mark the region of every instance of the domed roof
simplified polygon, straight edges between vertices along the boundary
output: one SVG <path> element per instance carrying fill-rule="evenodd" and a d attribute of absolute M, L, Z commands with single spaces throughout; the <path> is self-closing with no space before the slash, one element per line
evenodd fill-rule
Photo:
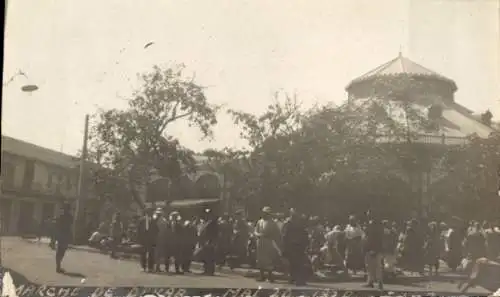
<path fill-rule="evenodd" d="M 441 75 L 436 72 L 429 69 L 417 63 L 416 63 L 405 57 L 400 53 L 396 58 L 389 61 L 383 64 L 361 76 L 351 81 L 346 88 L 347 90 L 357 83 L 373 79 L 377 77 L 390 76 L 404 75 L 415 76 L 428 77 L 444 81 L 452 85 L 454 92 L 457 88 L 454 81 Z"/>

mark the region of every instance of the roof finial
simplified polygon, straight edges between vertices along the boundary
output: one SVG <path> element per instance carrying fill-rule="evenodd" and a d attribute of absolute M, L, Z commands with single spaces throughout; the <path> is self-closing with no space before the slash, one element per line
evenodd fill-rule
<path fill-rule="evenodd" d="M 402 46 L 401 44 L 399 48 L 399 52 L 398 56 L 401 57 L 402 57 Z"/>

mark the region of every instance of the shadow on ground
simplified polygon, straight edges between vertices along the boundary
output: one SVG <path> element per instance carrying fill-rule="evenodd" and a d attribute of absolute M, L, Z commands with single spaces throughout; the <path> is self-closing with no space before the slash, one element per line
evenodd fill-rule
<path fill-rule="evenodd" d="M 62 274 L 70 277 L 79 278 L 86 278 L 86 276 L 80 273 L 76 272 L 73 272 L 65 271 L 60 274 Z"/>
<path fill-rule="evenodd" d="M 460 275 L 452 275 L 424 276 L 415 276 L 399 275 L 395 277 L 383 280 L 386 285 L 397 285 L 422 289 L 426 288 L 429 282 L 438 282 L 454 284 L 458 286 L 459 282 L 465 279 L 467 277 Z M 347 276 L 340 274 L 335 275 L 329 275 L 325 277 L 321 277 L 315 276 L 309 279 L 309 281 L 320 285 L 316 287 L 322 287 L 338 283 L 358 283 L 362 284 L 366 282 L 366 279 L 363 275 Z M 287 276 L 283 274 L 275 274 L 275 280 L 282 282 L 287 282 L 288 280 Z M 246 273 L 245 277 L 252 278 L 258 278 L 259 273 L 254 271 Z"/>
<path fill-rule="evenodd" d="M 1 267 L 0 270 L 2 276 L 5 272 L 9 272 L 12 278 L 15 285 L 16 286 L 24 285 L 28 284 L 32 284 L 39 285 L 30 281 L 23 275 L 9 268 L 5 267 Z"/>

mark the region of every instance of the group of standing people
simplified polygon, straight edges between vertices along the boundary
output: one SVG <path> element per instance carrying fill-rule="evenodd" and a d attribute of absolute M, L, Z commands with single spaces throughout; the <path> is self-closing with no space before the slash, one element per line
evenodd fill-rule
<path fill-rule="evenodd" d="M 274 281 L 273 270 L 279 269 L 281 265 L 288 266 L 289 282 L 298 285 L 305 285 L 308 278 L 315 269 L 315 262 L 320 261 L 320 255 L 322 247 L 328 237 L 332 237 L 332 234 L 327 235 L 324 228 L 316 218 L 310 221 L 292 209 L 289 216 L 280 227 L 279 221 L 274 220 L 270 207 L 265 207 L 262 211 L 262 217 L 256 224 L 254 234 L 257 239 L 257 266 L 260 271 L 260 280 Z M 374 219 L 369 221 L 364 230 L 358 229 L 359 225 L 355 223 L 355 218 L 351 216 L 351 221 L 345 230 L 346 239 L 345 250 L 342 254 L 346 256 L 345 267 L 353 271 L 366 270 L 368 277 L 367 286 L 372 287 L 377 283 L 379 288 L 383 288 L 383 284 L 381 264 L 382 262 L 384 229 L 382 223 Z M 336 250 L 335 255 L 341 258 L 340 251 Z M 336 242 L 334 247 L 340 247 L 341 242 Z"/>
<path fill-rule="evenodd" d="M 140 247 L 140 265 L 145 272 L 170 271 L 172 265 L 175 273 L 180 274 L 190 272 L 191 261 L 196 260 L 203 263 L 203 275 L 214 275 L 216 266 L 228 265 L 233 268 L 246 264 L 253 264 L 260 271 L 259 281 L 274 281 L 274 271 L 288 272 L 290 284 L 304 285 L 312 273 L 326 266 L 333 267 L 350 276 L 362 271 L 367 275 L 367 286 L 383 288 L 384 273 L 395 275 L 397 269 L 422 275 L 427 265 L 431 273 L 437 273 L 443 260 L 451 270 L 465 269 L 478 258 L 485 257 L 494 260 L 500 256 L 500 225 L 491 223 L 464 222 L 456 217 L 449 224 L 433 222 L 426 223 L 413 219 L 403 224 L 380 220 L 370 214 L 363 223 L 354 216 L 350 216 L 346 225 L 331 225 L 316 218 L 308 218 L 292 209 L 287 219 L 273 213 L 270 207 L 263 207 L 260 220 L 254 223 L 247 221 L 242 211 L 238 211 L 232 216 L 225 214 L 220 216 L 210 209 L 204 209 L 202 218 L 186 220 L 176 211 L 166 215 L 162 209 L 148 209 L 138 222 L 136 240 Z M 65 205 L 55 221 L 53 239 L 57 241 L 56 268 L 58 272 L 64 272 L 61 263 L 71 238 L 71 226 L 73 221 L 69 206 Z M 124 228 L 120 214 L 115 214 L 110 226 L 110 242 L 111 257 L 116 257 L 116 249 L 122 239 Z"/>
<path fill-rule="evenodd" d="M 395 276 L 399 273 L 406 273 L 421 275 L 428 269 L 431 275 L 438 275 L 440 268 L 440 263 L 444 262 L 452 270 L 468 271 L 478 258 L 487 258 L 493 261 L 498 261 L 500 254 L 500 227 L 498 223 L 488 222 L 480 223 L 474 221 L 467 223 L 455 216 L 449 223 L 425 222 L 414 219 L 402 224 L 379 219 L 372 215 L 368 215 L 365 221 L 361 222 L 354 216 L 350 216 L 345 226 L 338 225 L 332 226 L 315 218 L 308 219 L 292 210 L 288 219 L 283 222 L 271 213 L 271 209 L 267 207 L 263 209 L 262 217 L 256 224 L 253 234 L 257 239 L 257 265 L 261 273 L 259 279 L 273 281 L 272 271 L 279 268 L 283 259 L 288 268 L 291 283 L 299 285 L 303 284 L 312 271 L 316 271 L 325 266 L 343 271 L 345 275 L 354 275 L 360 272 L 366 272 L 368 288 L 377 285 L 382 290 L 385 275 Z"/>
<path fill-rule="evenodd" d="M 183 220 L 179 212 L 175 211 L 170 213 L 167 218 L 161 208 L 155 211 L 148 209 L 145 215 L 140 219 L 137 230 L 138 234 L 138 241 L 141 246 L 140 255 L 140 261 L 142 269 L 146 272 L 169 272 L 173 262 L 175 273 L 180 274 L 190 272 L 191 263 L 195 254 L 199 254 L 203 260 L 204 266 L 204 274 L 213 275 L 215 271 L 215 261 L 214 250 L 218 232 L 217 219 L 214 213 L 209 209 L 205 210 L 205 218 L 203 226 L 199 229 L 195 222 Z M 164 265 L 164 270 L 160 269 L 162 264 Z"/>

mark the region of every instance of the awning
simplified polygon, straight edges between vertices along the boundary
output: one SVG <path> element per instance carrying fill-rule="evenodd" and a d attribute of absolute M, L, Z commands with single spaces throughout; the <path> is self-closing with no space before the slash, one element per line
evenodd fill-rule
<path fill-rule="evenodd" d="M 213 205 L 221 202 L 221 199 L 217 198 L 213 199 L 196 199 L 176 200 L 170 202 L 170 207 L 175 208 L 186 208 L 201 207 L 212 206 Z"/>

